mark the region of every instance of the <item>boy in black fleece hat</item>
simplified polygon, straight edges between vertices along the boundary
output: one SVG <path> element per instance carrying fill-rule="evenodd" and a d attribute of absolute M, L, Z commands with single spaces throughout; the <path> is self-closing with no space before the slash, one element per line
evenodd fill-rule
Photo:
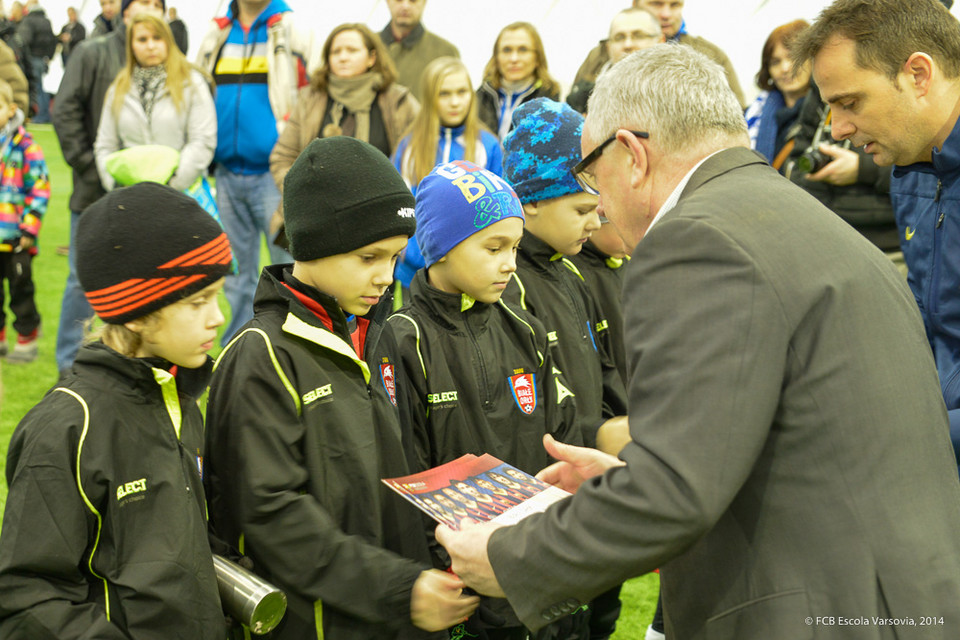
<path fill-rule="evenodd" d="M 0 639 L 13 640 L 100 638 L 142 640 L 181 637 L 202 640 L 222 640 L 225 630 L 209 541 L 203 487 L 203 423 L 196 402 L 205 389 L 213 363 L 207 354 L 224 319 L 216 302 L 233 257 L 223 229 L 191 198 L 163 185 L 145 183 L 112 192 L 85 209 L 73 244 L 80 283 L 93 309 L 105 325 L 98 338 L 81 348 L 70 371 L 19 424 L 10 442 L 6 471 L 9 489 L 0 540 Z"/>
<path fill-rule="evenodd" d="M 477 597 L 461 597 L 462 583 L 454 576 L 429 568 L 429 555 L 420 515 L 385 487 L 379 479 L 409 474 L 410 430 L 399 421 L 395 343 L 384 322 L 391 305 L 389 292 L 395 261 L 415 229 L 413 196 L 387 158 L 371 145 L 345 136 L 312 141 L 294 163 L 283 183 L 286 231 L 294 264 L 265 267 L 258 286 L 253 319 L 239 331 L 218 359 L 207 410 L 208 480 L 211 520 L 218 535 L 253 560 L 256 572 L 286 590 L 289 610 L 273 637 L 285 640 L 322 636 L 340 639 L 427 637 L 464 619 L 476 607 Z"/>

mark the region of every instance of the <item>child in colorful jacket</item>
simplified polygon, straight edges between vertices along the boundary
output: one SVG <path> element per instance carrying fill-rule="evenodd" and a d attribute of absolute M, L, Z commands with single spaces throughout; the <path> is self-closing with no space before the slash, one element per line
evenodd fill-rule
<path fill-rule="evenodd" d="M 49 181 L 43 151 L 23 126 L 24 116 L 14 101 L 11 86 L 0 79 L 0 356 L 7 356 L 8 362 L 30 362 L 37 358 L 37 341 L 41 319 L 34 300 L 35 289 L 32 277 L 32 259 L 37 253 L 37 239 L 49 197 Z M 3 280 L 8 281 L 10 296 L 9 307 L 15 318 L 13 325 L 18 334 L 17 342 L 12 353 L 8 354 Z"/>

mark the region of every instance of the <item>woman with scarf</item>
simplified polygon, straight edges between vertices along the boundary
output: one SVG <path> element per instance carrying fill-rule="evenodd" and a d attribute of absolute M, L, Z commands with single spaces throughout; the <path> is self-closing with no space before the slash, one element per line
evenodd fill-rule
<path fill-rule="evenodd" d="M 484 70 L 482 83 L 477 93 L 479 119 L 502 140 L 512 128 L 512 115 L 515 109 L 524 103 L 544 96 L 555 101 L 559 100 L 560 84 L 549 74 L 547 61 L 542 41 L 535 27 L 527 22 L 516 22 L 508 25 L 501 30 L 494 44 L 493 53 Z"/>
<path fill-rule="evenodd" d="M 792 64 L 789 47 L 793 39 L 809 25 L 805 20 L 797 20 L 775 28 L 769 36 L 763 48 L 761 68 L 756 77 L 756 82 L 761 92 L 754 102 L 748 107 L 745 114 L 752 148 L 764 155 L 774 168 L 779 170 L 790 153 L 798 127 L 795 127 L 805 96 L 809 88 L 811 75 L 809 64 L 795 70 Z"/>
<path fill-rule="evenodd" d="M 106 190 L 147 180 L 166 183 L 177 190 L 186 191 L 200 179 L 212 161 L 217 141 L 217 118 L 211 90 L 204 72 L 189 63 L 174 42 L 169 26 L 163 19 L 149 14 L 137 14 L 127 27 L 126 64 L 107 91 L 94 148 L 96 162 L 101 181 Z M 138 147 L 149 149 L 146 159 L 136 154 L 117 154 Z"/>
<path fill-rule="evenodd" d="M 378 36 L 363 24 L 349 23 L 336 26 L 323 45 L 323 65 L 313 76 L 309 86 L 302 89 L 285 128 L 279 137 L 270 158 L 271 173 L 282 192 L 284 177 L 302 150 L 314 139 L 344 135 L 368 142 L 390 157 L 404 133 L 419 112 L 419 103 L 407 88 L 396 84 L 396 70 L 393 62 Z"/>

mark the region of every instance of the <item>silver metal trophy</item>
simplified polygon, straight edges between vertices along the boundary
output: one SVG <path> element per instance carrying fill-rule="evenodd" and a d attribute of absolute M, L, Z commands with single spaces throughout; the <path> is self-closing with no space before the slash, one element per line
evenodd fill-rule
<path fill-rule="evenodd" d="M 270 632 L 277 626 L 285 614 L 287 602 L 285 594 L 277 587 L 267 582 L 243 567 L 214 553 L 213 558 L 217 577 L 220 597 L 225 611 L 235 619 L 248 627 L 253 634 L 260 635 Z"/>

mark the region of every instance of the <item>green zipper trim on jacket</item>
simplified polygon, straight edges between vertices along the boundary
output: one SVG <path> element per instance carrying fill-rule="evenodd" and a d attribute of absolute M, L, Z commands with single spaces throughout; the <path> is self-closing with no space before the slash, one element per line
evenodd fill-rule
<path fill-rule="evenodd" d="M 182 420 L 182 412 L 176 385 L 175 377 L 169 372 L 165 370 L 157 368 L 152 368 L 153 375 L 160 387 L 165 406 L 173 424 L 178 441 L 180 439 Z"/>
<path fill-rule="evenodd" d="M 356 353 L 353 347 L 338 336 L 326 330 L 313 326 L 290 313 L 281 328 L 286 332 L 310 341 L 349 358 L 355 362 L 362 371 L 366 384 L 370 383 L 371 375 L 369 367 Z"/>
<path fill-rule="evenodd" d="M 522 309 L 527 310 L 526 301 L 525 299 L 526 295 L 526 290 L 523 284 L 516 271 L 511 274 L 511 278 L 517 283 L 520 290 L 520 305 Z"/>
<path fill-rule="evenodd" d="M 578 268 L 568 258 L 564 257 L 561 261 L 566 267 L 579 277 L 581 281 L 585 281 L 585 280 Z"/>
<path fill-rule="evenodd" d="M 476 302 L 476 300 L 466 294 L 461 294 L 461 302 L 460 309 L 461 313 L 465 312 L 472 308 Z"/>
<path fill-rule="evenodd" d="M 86 436 L 88 432 L 90 415 L 88 405 L 80 395 L 69 389 L 59 387 L 54 390 L 62 392 L 74 397 L 80 403 L 84 413 L 84 422 L 76 456 L 76 481 L 79 492 L 88 509 L 97 517 L 97 530 L 93 546 L 88 558 L 88 568 L 91 574 L 103 582 L 106 617 L 110 622 L 110 600 L 107 580 L 93 569 L 92 563 L 99 544 L 102 528 L 102 517 L 87 496 L 82 486 L 81 477 L 81 456 Z"/>
<path fill-rule="evenodd" d="M 248 328 L 243 331 L 232 339 L 219 355 L 212 370 L 216 371 L 217 367 L 224 356 L 237 341 L 240 337 L 249 332 L 259 334 L 265 342 L 270 359 L 281 382 L 292 398 L 297 411 L 298 416 L 302 414 L 302 407 L 300 398 L 295 389 L 284 372 L 278 361 L 271 341 L 268 335 L 260 329 L 254 328 Z"/>
<path fill-rule="evenodd" d="M 317 640 L 324 640 L 323 623 L 323 606 L 321 600 L 316 600 L 314 603 L 315 629 L 316 627 Z"/>
<path fill-rule="evenodd" d="M 416 348 L 418 357 L 425 381 L 427 377 L 427 373 L 421 351 L 420 347 L 421 337 L 420 329 L 418 323 L 411 317 L 405 314 L 397 313 L 390 317 L 393 318 L 402 318 L 410 322 L 414 327 L 416 334 Z"/>
<path fill-rule="evenodd" d="M 533 327 L 517 314 L 500 298 L 498 301 L 499 305 L 508 313 L 528 328 L 533 336 L 536 337 L 536 333 Z M 543 366 L 544 358 L 543 353 L 537 348 L 537 353 L 539 360 L 539 366 Z"/>
<path fill-rule="evenodd" d="M 614 270 L 621 268 L 624 264 L 630 260 L 630 256 L 626 255 L 622 258 L 617 258 L 610 256 L 606 257 L 604 261 L 607 267 Z"/>

